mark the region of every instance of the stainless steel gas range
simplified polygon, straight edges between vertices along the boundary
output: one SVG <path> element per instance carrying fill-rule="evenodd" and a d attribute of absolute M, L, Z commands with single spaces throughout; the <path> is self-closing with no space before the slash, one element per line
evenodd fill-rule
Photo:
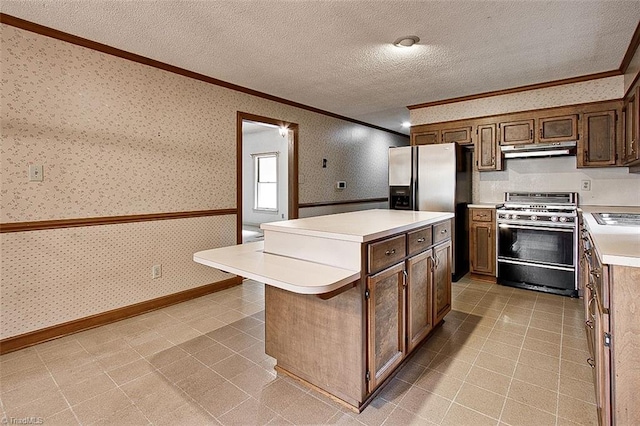
<path fill-rule="evenodd" d="M 577 193 L 532 193 L 510 192 L 505 194 L 505 203 L 497 209 L 498 236 L 497 241 L 498 267 L 497 279 L 500 284 L 574 297 L 578 297 L 577 284 L 578 244 Z"/>

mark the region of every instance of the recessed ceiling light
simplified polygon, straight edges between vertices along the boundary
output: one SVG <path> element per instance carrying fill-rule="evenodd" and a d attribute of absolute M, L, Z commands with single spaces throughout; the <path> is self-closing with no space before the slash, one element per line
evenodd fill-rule
<path fill-rule="evenodd" d="M 405 121 L 401 123 L 403 128 L 407 128 L 411 127 L 411 123 L 409 121 Z"/>
<path fill-rule="evenodd" d="M 398 38 L 393 44 L 397 47 L 401 47 L 403 48 L 410 47 L 419 42 L 420 38 L 416 36 L 405 36 Z"/>

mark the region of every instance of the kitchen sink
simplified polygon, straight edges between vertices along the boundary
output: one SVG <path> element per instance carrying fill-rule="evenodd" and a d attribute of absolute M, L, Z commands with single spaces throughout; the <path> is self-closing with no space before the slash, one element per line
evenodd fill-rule
<path fill-rule="evenodd" d="M 636 226 L 640 227 L 640 213 L 592 213 L 597 222 L 601 225 L 628 226 Z"/>

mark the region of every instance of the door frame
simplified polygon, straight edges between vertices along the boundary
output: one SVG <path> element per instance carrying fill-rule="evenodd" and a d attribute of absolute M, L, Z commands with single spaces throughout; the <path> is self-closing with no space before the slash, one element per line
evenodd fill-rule
<path fill-rule="evenodd" d="M 236 144 L 237 142 L 236 163 L 236 178 L 237 186 L 236 191 L 237 195 L 236 206 L 237 213 L 236 232 L 237 244 L 242 244 L 243 195 L 243 187 L 242 170 L 243 138 L 242 125 L 244 120 L 274 125 L 286 128 L 292 133 L 292 138 L 289 139 L 288 146 L 288 219 L 297 219 L 299 207 L 298 162 L 298 124 L 244 112 L 238 111 L 237 115 Z"/>

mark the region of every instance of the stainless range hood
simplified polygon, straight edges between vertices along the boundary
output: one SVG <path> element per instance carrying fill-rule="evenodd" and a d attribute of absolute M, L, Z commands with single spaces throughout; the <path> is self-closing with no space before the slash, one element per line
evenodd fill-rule
<path fill-rule="evenodd" d="M 545 157 L 567 155 L 574 155 L 576 150 L 576 141 L 569 141 L 565 142 L 543 143 L 520 145 L 507 145 L 499 146 L 504 155 L 504 158 L 516 158 L 539 157 Z"/>

